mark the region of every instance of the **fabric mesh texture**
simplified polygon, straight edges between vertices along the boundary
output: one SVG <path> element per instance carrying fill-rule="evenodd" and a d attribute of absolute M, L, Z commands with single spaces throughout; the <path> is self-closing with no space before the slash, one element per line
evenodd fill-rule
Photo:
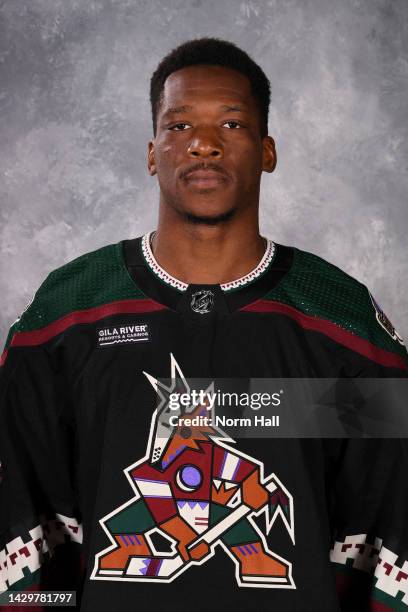
<path fill-rule="evenodd" d="M 348 331 L 371 342 L 380 348 L 406 356 L 406 348 L 391 337 L 376 320 L 376 312 L 371 300 L 367 287 L 332 264 L 313 254 L 294 248 L 294 261 L 291 269 L 278 285 L 266 295 L 265 299 L 276 301 L 293 307 L 310 316 L 331 321 L 343 329 Z"/>
<path fill-rule="evenodd" d="M 338 268 L 316 255 L 295 248 L 293 265 L 279 284 L 266 295 L 264 299 L 275 301 L 292 307 L 307 315 L 329 321 L 385 350 L 407 356 L 405 347 L 391 337 L 376 320 L 376 313 L 367 287 Z M 123 242 L 118 242 L 85 254 L 50 273 L 37 291 L 32 302 L 10 329 L 5 348 L 8 347 L 15 333 L 40 329 L 74 311 L 84 310 L 118 301 L 132 299 L 147 299 L 146 295 L 138 289 L 127 270 L 123 255 Z"/>
<path fill-rule="evenodd" d="M 6 343 L 8 348 L 14 333 L 36 330 L 42 328 L 64 316 L 74 311 L 84 310 L 104 305 L 113 302 L 131 299 L 146 299 L 145 295 L 139 290 L 129 275 L 124 262 L 122 252 L 122 242 L 108 245 L 89 253 L 84 254 L 50 273 L 46 278 L 36 293 L 31 303 L 10 329 Z"/>

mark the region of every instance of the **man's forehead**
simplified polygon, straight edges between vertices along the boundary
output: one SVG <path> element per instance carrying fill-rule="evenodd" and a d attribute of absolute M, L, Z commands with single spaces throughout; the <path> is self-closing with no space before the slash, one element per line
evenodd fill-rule
<path fill-rule="evenodd" d="M 203 94 L 210 92 L 218 96 L 233 96 L 238 99 L 243 101 L 248 99 L 251 95 L 251 89 L 249 79 L 244 75 L 234 70 L 220 66 L 202 66 L 198 65 L 184 68 L 174 72 L 165 80 L 163 95 L 163 100 L 170 101 L 180 97 L 181 94 L 186 95 L 192 95 Z"/>

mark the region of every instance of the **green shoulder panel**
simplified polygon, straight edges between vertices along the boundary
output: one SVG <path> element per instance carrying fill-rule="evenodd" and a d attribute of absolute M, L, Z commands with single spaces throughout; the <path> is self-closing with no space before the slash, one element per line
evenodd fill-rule
<path fill-rule="evenodd" d="M 290 270 L 279 284 L 267 294 L 266 299 L 277 301 L 294 308 L 310 316 L 335 323 L 343 329 L 353 333 L 382 349 L 406 356 L 407 352 L 402 340 L 376 302 L 365 285 L 361 283 L 337 267 L 320 257 L 309 252 L 294 248 L 294 261 Z"/>
<path fill-rule="evenodd" d="M 13 336 L 17 332 L 33 331 L 44 327 L 70 313 L 100 306 L 117 301 L 131 299 L 146 299 L 145 295 L 139 290 L 129 274 L 123 258 L 122 247 L 122 241 L 114 244 L 107 245 L 98 249 L 80 256 L 51 272 L 45 279 L 20 317 L 10 328 L 5 347 L 9 346 Z"/>

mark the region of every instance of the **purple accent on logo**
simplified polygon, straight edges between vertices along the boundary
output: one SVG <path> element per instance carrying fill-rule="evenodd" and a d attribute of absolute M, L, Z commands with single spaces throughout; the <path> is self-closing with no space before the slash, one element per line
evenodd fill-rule
<path fill-rule="evenodd" d="M 178 452 L 176 449 L 175 453 L 170 455 L 167 460 L 163 460 L 162 463 L 162 468 L 166 468 L 169 465 L 177 458 Z"/>
<path fill-rule="evenodd" d="M 192 466 L 187 466 L 182 468 L 180 475 L 183 483 L 189 486 L 196 488 L 201 484 L 202 478 L 201 473 L 196 467 Z"/>
<path fill-rule="evenodd" d="M 250 544 L 250 546 L 255 553 L 258 553 L 258 551 L 254 544 Z"/>
<path fill-rule="evenodd" d="M 121 535 L 120 537 L 123 543 L 127 546 L 128 546 L 128 543 L 125 537 L 126 536 Z"/>
<path fill-rule="evenodd" d="M 208 502 L 198 502 L 201 508 L 203 509 L 207 507 L 208 506 Z"/>
<path fill-rule="evenodd" d="M 149 567 L 150 561 L 150 559 L 143 559 L 142 561 L 145 565 L 147 567 L 141 568 L 139 570 L 142 575 L 146 575 Z"/>
<path fill-rule="evenodd" d="M 220 476 L 222 475 L 226 460 L 227 456 L 227 451 L 225 451 L 222 463 L 218 476 L 222 477 Z"/>
<path fill-rule="evenodd" d="M 241 462 L 241 459 L 239 459 L 232 475 L 231 480 L 234 480 L 239 467 Z"/>
<path fill-rule="evenodd" d="M 173 498 L 172 495 L 144 495 L 144 498 L 151 498 L 166 499 L 171 499 Z"/>
<path fill-rule="evenodd" d="M 177 503 L 178 507 L 183 508 L 186 503 L 186 501 L 177 501 Z"/>
<path fill-rule="evenodd" d="M 252 552 L 249 546 L 245 545 L 245 549 L 251 556 L 252 554 Z"/>
<path fill-rule="evenodd" d="M 163 484 L 163 481 L 157 480 L 141 478 L 136 476 L 134 478 L 135 481 L 147 482 L 157 484 Z"/>
<path fill-rule="evenodd" d="M 195 507 L 196 503 L 195 501 L 188 501 L 188 503 L 187 501 L 188 505 L 191 509 Z"/>
<path fill-rule="evenodd" d="M 238 546 L 238 549 L 241 553 L 242 554 L 245 556 L 246 556 L 246 553 L 244 549 L 240 546 Z"/>

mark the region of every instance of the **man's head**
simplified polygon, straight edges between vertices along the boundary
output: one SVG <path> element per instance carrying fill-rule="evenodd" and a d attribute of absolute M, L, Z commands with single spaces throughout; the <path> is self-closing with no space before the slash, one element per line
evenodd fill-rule
<path fill-rule="evenodd" d="M 277 162 L 273 139 L 267 135 L 268 113 L 270 97 L 270 83 L 260 67 L 243 51 L 230 42 L 205 37 L 187 42 L 175 49 L 161 61 L 151 79 L 150 97 L 152 109 L 154 140 L 149 143 L 148 166 L 150 174 L 158 174 L 162 203 L 194 223 L 216 224 L 228 220 L 242 208 L 258 205 L 261 171 L 272 172 Z"/>

